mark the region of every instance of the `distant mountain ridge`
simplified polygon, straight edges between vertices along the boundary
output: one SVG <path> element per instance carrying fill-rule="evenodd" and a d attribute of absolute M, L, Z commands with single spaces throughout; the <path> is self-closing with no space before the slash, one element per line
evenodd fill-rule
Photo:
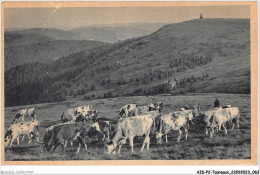
<path fill-rule="evenodd" d="M 171 93 L 176 94 L 181 93 L 204 92 L 241 93 L 250 93 L 250 21 L 246 19 L 198 19 L 164 26 L 157 31 L 149 35 L 131 39 L 108 45 L 88 51 L 82 51 L 62 58 L 47 64 L 27 64 L 16 69 L 11 69 L 5 73 L 5 103 L 7 106 L 57 101 L 62 101 L 68 98 L 78 99 L 107 98 L 117 96 L 142 95 L 151 95 L 161 93 Z M 173 90 L 168 86 L 168 80 L 177 80 L 177 85 Z"/>
<path fill-rule="evenodd" d="M 155 31 L 164 24 L 162 23 L 157 24 L 149 23 L 133 23 L 129 24 L 102 25 L 79 28 L 71 30 L 64 30 L 52 28 L 40 28 L 22 29 L 18 30 L 16 29 L 12 29 L 6 30 L 4 36 L 5 40 L 5 72 L 11 68 L 25 63 L 40 62 L 47 62 L 59 59 L 59 58 L 85 50 L 89 50 L 96 47 L 104 46 L 104 42 L 105 44 L 112 43 L 116 42 L 130 38 L 149 34 Z"/>

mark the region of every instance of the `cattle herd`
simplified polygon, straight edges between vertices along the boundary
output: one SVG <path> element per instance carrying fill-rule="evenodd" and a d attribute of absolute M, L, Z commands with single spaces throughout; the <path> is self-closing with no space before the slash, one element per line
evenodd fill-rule
<path fill-rule="evenodd" d="M 155 137 L 157 143 L 162 144 L 163 141 L 168 142 L 167 134 L 168 135 L 170 131 L 178 131 L 179 133 L 177 140 L 179 142 L 184 131 L 185 135 L 185 139 L 187 139 L 190 125 L 199 125 L 204 127 L 206 135 L 213 137 L 214 132 L 220 132 L 222 127 L 227 135 L 227 129 L 229 128 L 233 129 L 236 124 L 239 129 L 239 118 L 240 116 L 239 109 L 230 105 L 212 108 L 204 113 L 200 113 L 200 106 L 197 104 L 191 107 L 185 106 L 174 112 L 167 114 L 163 113 L 163 102 L 159 102 L 143 106 L 139 106 L 135 104 L 130 104 L 123 106 L 120 110 L 119 115 L 114 128 L 112 132 L 111 121 L 105 118 L 98 118 L 97 111 L 93 109 L 91 105 L 86 105 L 75 108 L 68 109 L 62 113 L 60 123 L 47 128 L 42 141 L 39 141 L 39 130 L 40 124 L 36 116 L 35 108 L 25 109 L 19 110 L 13 120 L 13 124 L 9 127 L 5 135 L 5 145 L 11 147 L 16 139 L 19 146 L 19 141 L 23 141 L 25 136 L 28 136 L 29 141 L 28 144 L 36 137 L 38 143 L 48 152 L 53 153 L 58 146 L 62 146 L 63 152 L 69 143 L 72 147 L 76 141 L 77 149 L 77 153 L 82 148 L 86 150 L 88 141 L 95 140 L 105 142 L 105 154 L 120 154 L 121 147 L 129 140 L 132 153 L 134 151 L 133 146 L 134 138 L 138 136 L 144 136 L 144 140 L 141 149 L 142 152 L 145 148 L 149 151 L 150 141 L 150 137 Z M 31 121 L 25 121 L 24 117 L 31 117 Z"/>

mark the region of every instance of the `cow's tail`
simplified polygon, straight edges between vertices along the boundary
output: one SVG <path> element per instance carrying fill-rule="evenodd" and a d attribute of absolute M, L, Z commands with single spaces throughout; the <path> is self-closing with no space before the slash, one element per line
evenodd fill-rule
<path fill-rule="evenodd" d="M 32 119 L 32 120 L 36 120 L 36 112 L 35 111 L 37 110 L 34 109 L 31 115 Z"/>
<path fill-rule="evenodd" d="M 64 111 L 61 116 L 61 121 L 64 122 Z"/>
<path fill-rule="evenodd" d="M 111 120 L 109 123 L 109 130 L 111 133 Z"/>

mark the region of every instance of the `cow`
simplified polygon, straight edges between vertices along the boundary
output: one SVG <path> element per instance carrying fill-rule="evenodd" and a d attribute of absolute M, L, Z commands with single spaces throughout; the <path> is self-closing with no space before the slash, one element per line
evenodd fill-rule
<path fill-rule="evenodd" d="M 13 123 L 17 123 L 23 121 L 24 121 L 24 117 L 27 116 L 31 116 L 33 121 L 34 120 L 36 119 L 36 115 L 35 108 L 30 108 L 28 109 L 23 109 L 19 110 L 13 120 Z"/>
<path fill-rule="evenodd" d="M 137 114 L 136 112 L 137 104 L 129 104 L 124 106 L 120 109 L 120 110 L 119 114 L 120 118 L 125 118 L 133 116 L 136 116 Z"/>
<path fill-rule="evenodd" d="M 189 126 L 191 123 L 195 123 L 196 117 L 200 116 L 199 115 L 199 107 L 196 103 L 196 105 L 191 107 L 187 106 L 187 105 L 179 109 L 179 111 L 187 112 L 189 116 L 189 121 L 187 125 L 187 126 L 189 130 Z"/>
<path fill-rule="evenodd" d="M 129 139 L 129 141 L 131 148 L 131 152 L 134 152 L 133 145 L 133 141 L 134 137 L 138 136 L 142 136 L 145 135 L 145 138 L 141 148 L 141 151 L 143 151 L 146 145 L 147 150 L 149 150 L 150 140 L 150 136 L 149 136 L 152 126 L 154 122 L 154 115 L 153 117 L 151 113 L 147 115 L 135 116 L 127 118 L 123 118 L 119 120 L 116 126 L 115 132 L 114 135 L 110 141 L 105 144 L 106 148 L 105 153 L 107 154 L 114 153 L 118 145 L 118 152 L 116 153 L 120 154 L 121 148 L 123 144 L 125 144 L 127 139 Z"/>
<path fill-rule="evenodd" d="M 163 109 L 163 103 L 162 102 L 159 102 L 155 103 L 151 103 L 149 106 L 149 111 L 153 111 L 158 110 L 160 113 Z"/>
<path fill-rule="evenodd" d="M 230 122 L 232 123 L 232 131 L 234 128 L 236 124 L 239 129 L 239 119 L 240 115 L 239 108 L 235 107 L 231 107 L 225 108 L 220 107 L 220 108 L 215 109 L 212 113 L 209 119 L 209 124 L 208 126 L 209 130 L 211 139 L 212 138 L 214 133 L 214 129 L 217 128 L 219 132 L 220 131 L 222 126 L 226 135 L 227 134 L 227 130 L 226 125 L 229 121 Z"/>
<path fill-rule="evenodd" d="M 10 143 L 10 147 L 12 147 L 13 142 L 16 138 L 17 139 L 17 143 L 19 146 L 19 137 L 21 136 L 28 135 L 29 140 L 28 143 L 28 144 L 31 143 L 32 139 L 31 141 L 32 136 L 36 136 L 37 140 L 38 143 L 39 141 L 39 121 L 35 120 L 31 121 L 24 122 L 16 123 L 15 123 L 9 127 L 9 128 L 6 134 L 5 135 L 5 142 L 9 142 L 6 144 Z"/>
<path fill-rule="evenodd" d="M 179 111 L 175 112 L 161 116 L 160 120 L 160 124 L 159 131 L 156 135 L 157 144 L 158 143 L 162 144 L 162 137 L 165 136 L 166 143 L 168 142 L 167 135 L 170 130 L 179 131 L 179 135 L 177 139 L 177 142 L 179 142 L 182 135 L 182 133 L 181 129 L 183 129 L 185 133 L 185 139 L 187 139 L 188 135 L 188 129 L 187 127 L 189 119 L 189 113 L 182 111 Z"/>
<path fill-rule="evenodd" d="M 82 105 L 84 106 L 79 106 L 75 108 L 75 112 L 78 114 L 84 112 L 86 112 L 92 109 L 92 106 L 90 105 Z"/>
<path fill-rule="evenodd" d="M 67 109 L 67 110 L 63 112 L 61 116 L 61 120 L 62 122 L 75 121 L 80 114 L 83 114 L 84 116 L 88 114 L 88 116 L 89 114 L 92 118 L 94 114 L 95 116 L 97 112 L 96 110 L 91 110 L 89 109 L 93 107 L 89 105 L 84 105 L 86 106 L 81 106 L 74 108 Z M 92 111 L 93 112 L 88 112 L 88 111 Z"/>
<path fill-rule="evenodd" d="M 120 118 L 125 118 L 133 116 L 137 116 L 141 114 L 144 114 L 149 113 L 149 112 L 158 110 L 160 113 L 163 107 L 163 103 L 161 102 L 157 102 L 159 103 L 151 103 L 150 105 L 140 106 L 138 106 L 138 108 L 136 104 L 132 104 L 126 105 L 122 107 L 119 114 L 120 116 Z"/>
<path fill-rule="evenodd" d="M 70 141 L 78 140 L 79 144 L 79 146 L 77 150 L 77 154 L 80 150 L 81 146 L 86 150 L 87 150 L 87 146 L 84 140 L 86 140 L 83 138 L 87 137 L 89 138 L 93 137 L 93 131 L 101 132 L 98 123 L 93 123 L 85 122 L 83 123 L 72 123 L 56 126 L 51 130 L 46 131 L 45 136 L 44 134 L 43 142 L 41 143 L 45 149 L 49 152 L 53 153 L 56 149 L 58 146 L 62 146 L 63 152 L 65 151 L 65 142 Z"/>

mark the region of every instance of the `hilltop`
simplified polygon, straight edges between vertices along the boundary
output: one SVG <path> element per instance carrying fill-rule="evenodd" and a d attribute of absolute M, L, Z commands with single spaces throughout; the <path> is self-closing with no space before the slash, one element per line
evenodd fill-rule
<path fill-rule="evenodd" d="M 246 19 L 198 19 L 175 24 L 166 25 L 150 35 L 131 39 L 89 51 L 84 51 L 58 59 L 52 63 L 44 64 L 28 64 L 6 72 L 5 79 L 5 100 L 7 106 L 57 101 L 62 101 L 68 98 L 80 99 L 103 98 L 118 96 L 139 95 L 143 94 L 150 95 L 160 93 L 172 93 L 174 94 L 196 92 L 250 93 L 250 21 Z M 176 88 L 172 89 L 167 85 L 168 81 L 174 79 L 178 82 Z M 22 81 L 13 81 L 18 79 Z"/>

